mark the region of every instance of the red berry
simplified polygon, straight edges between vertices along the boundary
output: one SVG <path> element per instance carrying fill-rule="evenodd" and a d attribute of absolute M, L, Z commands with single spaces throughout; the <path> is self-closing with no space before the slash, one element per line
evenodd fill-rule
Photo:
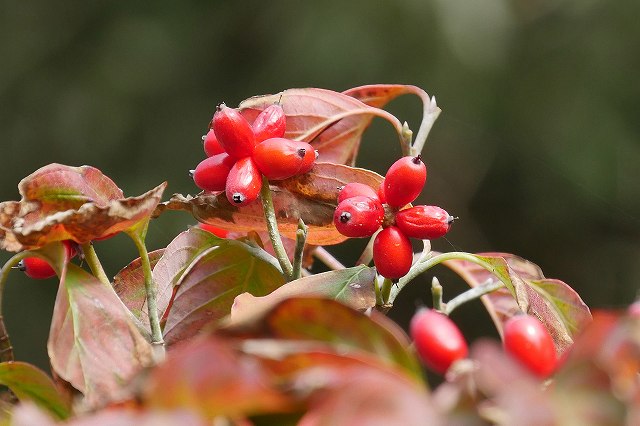
<path fill-rule="evenodd" d="M 306 151 L 304 159 L 300 169 L 296 175 L 300 175 L 304 174 L 308 172 L 312 169 L 314 164 L 318 157 L 318 151 L 313 149 L 313 148 L 310 144 Z"/>
<path fill-rule="evenodd" d="M 40 258 L 36 257 L 26 257 L 19 263 L 19 268 L 24 271 L 27 276 L 33 279 L 46 279 L 55 276 L 56 274 L 55 270 L 50 266 L 48 262 Z"/>
<path fill-rule="evenodd" d="M 378 201 L 368 197 L 360 196 L 355 196 L 342 201 L 337 207 L 334 213 L 334 223 L 338 231 L 343 235 L 350 237 L 368 237 L 374 234 L 380 228 L 384 215 L 384 211 L 381 205 Z"/>
<path fill-rule="evenodd" d="M 235 162 L 235 160 L 225 153 L 220 153 L 207 158 L 200 162 L 192 174 L 195 184 L 201 189 L 208 191 L 221 191 L 225 190 L 227 178 Z"/>
<path fill-rule="evenodd" d="M 204 150 L 207 156 L 210 157 L 217 154 L 224 153 L 224 148 L 221 146 L 216 137 L 213 129 L 210 129 L 207 134 L 203 138 L 203 144 Z"/>
<path fill-rule="evenodd" d="M 461 332 L 454 322 L 447 316 L 434 310 L 423 308 L 418 310 L 411 320 L 410 327 L 410 333 L 413 340 L 419 357 L 426 366 L 432 370 L 440 374 L 444 374 L 455 361 L 465 358 L 468 353 L 468 347 L 465 339 Z"/>
<path fill-rule="evenodd" d="M 378 273 L 388 279 L 398 279 L 406 275 L 411 267 L 413 260 L 413 251 L 410 240 L 396 226 L 391 226 L 384 229 L 378 233 L 374 241 L 373 250 L 373 259 Z"/>
<path fill-rule="evenodd" d="M 388 170 L 384 180 L 384 197 L 387 204 L 393 207 L 401 207 L 414 201 L 418 196 L 422 190 L 426 181 L 427 172 L 426 167 L 419 156 L 415 157 L 408 156 L 398 159 Z"/>
<path fill-rule="evenodd" d="M 270 180 L 282 180 L 297 175 L 303 165 L 307 152 L 313 152 L 313 148 L 308 143 L 300 142 L 282 138 L 271 138 L 257 145 L 253 155 L 253 159 L 261 173 Z"/>
<path fill-rule="evenodd" d="M 384 178 L 377 190 L 377 194 L 378 198 L 382 204 L 386 204 L 386 199 L 384 193 L 384 187 L 385 185 Z"/>
<path fill-rule="evenodd" d="M 427 206 L 421 205 L 402 210 L 396 213 L 395 217 L 396 225 L 407 237 L 432 240 L 440 237 L 444 235 L 449 231 L 453 218 L 446 211 L 439 207 L 435 206 Z"/>
<path fill-rule="evenodd" d="M 378 197 L 377 192 L 368 185 L 356 182 L 352 182 L 342 187 L 338 195 L 338 204 L 346 199 L 351 198 L 357 196 L 363 196 L 379 201 Z"/>
<path fill-rule="evenodd" d="M 510 354 L 529 370 L 536 375 L 542 378 L 549 376 L 555 369 L 557 362 L 557 357 L 554 343 L 552 338 L 545 327 L 536 317 L 526 314 L 513 316 L 504 323 L 503 337 L 503 343 L 506 352 Z"/>
<path fill-rule="evenodd" d="M 255 201 L 258 197 L 261 188 L 262 176 L 255 163 L 251 157 L 246 157 L 239 160 L 233 165 L 227 177 L 225 190 L 227 198 L 232 205 L 239 206 L 243 206 Z"/>
<path fill-rule="evenodd" d="M 273 104 L 263 110 L 256 118 L 252 125 L 252 127 L 255 137 L 256 143 L 260 143 L 271 138 L 281 138 L 285 135 L 286 119 L 282 106 L 279 104 Z"/>
<path fill-rule="evenodd" d="M 228 235 L 229 231 L 209 224 L 203 223 L 199 223 L 199 227 L 204 230 L 209 232 L 216 236 L 220 237 L 221 238 L 226 238 Z"/>
<path fill-rule="evenodd" d="M 237 159 L 243 158 L 252 155 L 255 145 L 255 137 L 252 129 L 250 125 L 247 121 L 239 112 L 232 108 L 228 108 L 224 103 L 218 106 L 216 113 L 213 116 L 212 124 L 215 135 L 219 143 L 230 156 Z"/>

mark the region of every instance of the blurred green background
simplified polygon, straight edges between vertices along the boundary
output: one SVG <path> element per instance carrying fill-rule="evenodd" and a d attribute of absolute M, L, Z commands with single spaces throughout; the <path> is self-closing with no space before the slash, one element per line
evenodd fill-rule
<path fill-rule="evenodd" d="M 294 87 L 321 87 L 340 91 L 354 86 L 377 83 L 405 83 L 420 86 L 436 97 L 443 111 L 424 150 L 430 178 L 419 202 L 440 205 L 460 218 L 448 238 L 434 243 L 437 250 L 500 251 L 516 253 L 539 264 L 547 275 L 570 283 L 591 307 L 619 307 L 633 301 L 640 281 L 640 85 L 637 80 L 640 69 L 640 2 L 633 0 L 518 0 L 268 1 L 160 1 L 149 3 L 122 1 L 0 1 L 0 134 L 2 174 L 0 200 L 18 199 L 17 184 L 20 179 L 48 162 L 96 166 L 116 181 L 128 195 L 137 195 L 168 179 L 168 194 L 197 192 L 186 172 L 204 157 L 199 141 L 218 102 L 236 105 L 244 98 Z M 11 275 L 5 294 L 5 316 L 18 358 L 46 365 L 45 342 L 56 290 L 54 279 L 38 283 L 16 273 Z M 377 120 L 366 134 L 358 164 L 383 173 L 400 152 L 389 124 Z M 194 220 L 181 213 L 168 213 L 150 225 L 149 249 L 160 248 Z M 125 236 L 96 245 L 110 276 L 136 256 L 134 246 Z M 413 283 L 391 315 L 406 326 L 416 299 L 426 300 L 431 274 Z M 472 336 L 492 329 L 479 304 L 461 308 L 455 317 Z M 421 109 L 417 98 L 400 98 L 388 108 L 417 131 Z M 453 277 L 437 269 L 448 297 L 465 288 Z M 330 247 L 347 265 L 358 257 L 352 248 Z M 9 254 L 0 253 L 2 263 Z"/>

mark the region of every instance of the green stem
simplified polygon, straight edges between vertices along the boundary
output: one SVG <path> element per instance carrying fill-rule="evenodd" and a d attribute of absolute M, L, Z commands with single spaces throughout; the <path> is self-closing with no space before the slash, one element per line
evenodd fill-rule
<path fill-rule="evenodd" d="M 356 262 L 355 265 L 361 265 L 359 264 L 369 265 L 373 258 L 373 246 L 377 233 L 375 233 L 370 239 L 362 253 Z"/>
<path fill-rule="evenodd" d="M 339 270 L 346 269 L 346 267 L 334 257 L 334 256 L 321 246 L 318 246 L 313 252 L 314 257 L 315 257 L 323 263 L 328 267 L 333 270 Z"/>
<path fill-rule="evenodd" d="M 108 286 L 111 286 L 111 283 L 105 272 L 99 259 L 92 243 L 89 242 L 81 245 L 82 253 L 89 267 L 93 274 L 99 281 Z"/>
<path fill-rule="evenodd" d="M 296 245 L 294 254 L 293 271 L 292 279 L 294 280 L 301 277 L 302 265 L 304 250 L 308 229 L 303 220 L 299 218 L 298 227 L 296 234 Z"/>
<path fill-rule="evenodd" d="M 443 310 L 443 289 L 438 279 L 434 276 L 432 280 L 432 284 L 431 289 L 433 301 L 433 309 L 442 312 Z"/>
<path fill-rule="evenodd" d="M 293 274 L 293 267 L 284 248 L 280 234 L 278 230 L 277 221 L 268 179 L 263 176 L 261 191 L 261 199 L 269 236 L 275 253 L 287 281 L 291 281 Z"/>
<path fill-rule="evenodd" d="M 13 348 L 4 322 L 3 311 L 3 298 L 4 290 L 9 273 L 12 269 L 15 266 L 23 259 L 28 256 L 28 252 L 24 251 L 17 254 L 10 258 L 0 270 L 0 362 L 14 361 L 14 357 Z"/>
<path fill-rule="evenodd" d="M 476 299 L 484 295 L 492 292 L 504 287 L 504 283 L 489 278 L 487 281 L 476 287 L 470 289 L 460 294 L 448 302 L 447 303 L 443 313 L 450 315 L 455 309 L 463 304 Z"/>
<path fill-rule="evenodd" d="M 416 155 L 421 154 L 428 136 L 433 126 L 441 111 L 439 107 L 437 106 L 435 96 L 430 99 L 429 106 L 425 104 L 423 108 L 423 118 L 411 150 L 411 155 Z"/>
<path fill-rule="evenodd" d="M 157 290 L 153 280 L 151 267 L 147 249 L 143 237 L 135 232 L 128 233 L 133 240 L 139 253 L 141 261 L 141 265 L 145 281 L 145 289 L 147 302 L 148 314 L 151 330 L 152 345 L 154 349 L 154 354 L 157 362 L 163 360 L 165 355 L 165 351 L 157 304 Z"/>
<path fill-rule="evenodd" d="M 412 130 L 409 127 L 408 123 L 406 121 L 403 123 L 401 135 L 402 141 L 402 152 L 404 156 L 412 155 L 412 146 L 411 146 L 413 134 Z"/>
<path fill-rule="evenodd" d="M 393 281 L 387 278 L 385 278 L 383 282 L 381 290 L 381 294 L 382 302 L 383 306 L 391 303 L 390 298 L 391 290 L 393 286 Z"/>
<path fill-rule="evenodd" d="M 489 263 L 471 254 L 464 252 L 448 252 L 424 259 L 414 264 L 408 274 L 401 278 L 391 293 L 390 298 L 390 302 L 393 302 L 402 289 L 415 278 L 424 272 L 437 265 L 448 260 L 465 260 L 478 265 L 495 275 L 495 268 Z"/>

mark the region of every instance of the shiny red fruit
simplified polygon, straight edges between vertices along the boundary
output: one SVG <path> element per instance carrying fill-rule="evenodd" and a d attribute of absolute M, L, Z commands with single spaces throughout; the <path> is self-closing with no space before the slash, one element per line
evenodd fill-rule
<path fill-rule="evenodd" d="M 420 156 L 413 157 L 409 156 L 398 159 L 388 170 L 384 180 L 384 198 L 387 204 L 393 207 L 399 208 L 414 201 L 418 196 L 422 190 L 426 181 L 427 173 L 425 164 L 422 161 Z"/>
<path fill-rule="evenodd" d="M 199 223 L 198 226 L 202 229 L 207 231 L 218 237 L 222 238 L 226 238 L 228 236 L 229 232 L 230 231 L 209 224 L 203 223 Z"/>
<path fill-rule="evenodd" d="M 464 337 L 459 329 L 456 325 L 450 318 L 443 314 L 434 310 L 423 308 L 416 312 L 410 323 L 410 334 L 414 342 L 415 347 L 419 357 L 428 368 L 439 374 L 444 374 L 455 361 L 465 358 L 468 353 L 468 346 Z"/>
<path fill-rule="evenodd" d="M 310 144 L 306 151 L 304 159 L 300 169 L 296 175 L 301 175 L 306 173 L 310 171 L 313 167 L 318 157 L 318 151 L 314 149 Z"/>
<path fill-rule="evenodd" d="M 403 234 L 396 226 L 391 226 L 384 229 L 378 233 L 374 241 L 373 250 L 373 258 L 376 269 L 379 274 L 386 278 L 394 280 L 402 277 L 407 274 L 411 267 L 413 260 L 413 251 L 411 243 L 408 237 Z"/>
<path fill-rule="evenodd" d="M 236 159 L 244 158 L 252 155 L 256 143 L 252 127 L 247 121 L 239 112 L 232 108 L 227 107 L 224 103 L 218 106 L 212 121 L 212 127 L 219 143 L 230 156 Z"/>
<path fill-rule="evenodd" d="M 340 203 L 346 199 L 351 198 L 357 196 L 364 196 L 375 200 L 379 202 L 378 196 L 376 191 L 368 185 L 356 182 L 352 182 L 342 187 L 338 195 L 338 203 Z"/>
<path fill-rule="evenodd" d="M 203 138 L 203 144 L 204 150 L 207 156 L 210 157 L 217 154 L 224 153 L 224 148 L 221 146 L 216 137 L 213 129 L 210 129 L 207 134 Z"/>
<path fill-rule="evenodd" d="M 33 279 L 46 279 L 55 276 L 56 274 L 55 270 L 50 266 L 48 262 L 40 258 L 36 257 L 26 257 L 19 263 L 19 268 L 24 271 L 27 276 Z"/>
<path fill-rule="evenodd" d="M 282 106 L 279 104 L 273 104 L 263 110 L 256 118 L 252 125 L 253 132 L 254 132 L 256 143 L 260 143 L 271 138 L 281 138 L 284 136 L 286 127 L 286 118 Z"/>
<path fill-rule="evenodd" d="M 557 356 L 554 343 L 552 338 L 542 323 L 534 316 L 522 314 L 514 316 L 507 320 L 504 325 L 503 334 L 503 344 L 506 352 L 510 354 L 531 372 L 541 378 L 545 378 L 552 374 L 556 367 L 557 363 Z"/>
<path fill-rule="evenodd" d="M 200 162 L 192 174 L 195 184 L 201 189 L 208 191 L 225 191 L 227 178 L 236 161 L 226 153 L 220 153 L 207 158 Z"/>
<path fill-rule="evenodd" d="M 243 206 L 249 204 L 257 199 L 260 192 L 262 181 L 262 176 L 255 163 L 251 157 L 246 157 L 236 161 L 229 173 L 227 177 L 225 190 L 227 198 L 232 205 L 239 206 Z"/>
<path fill-rule="evenodd" d="M 343 235 L 356 238 L 365 237 L 369 237 L 375 233 L 380 227 L 384 216 L 384 211 L 381 205 L 378 201 L 368 197 L 360 196 L 355 196 L 342 201 L 337 207 L 334 213 L 334 224 L 339 232 Z"/>
<path fill-rule="evenodd" d="M 421 205 L 402 210 L 396 213 L 395 218 L 396 226 L 407 236 L 411 238 L 426 239 L 431 240 L 441 237 L 446 234 L 449 230 L 453 221 L 453 217 L 440 207 L 434 206 L 427 206 Z"/>
<path fill-rule="evenodd" d="M 299 174 L 308 152 L 313 152 L 313 148 L 308 143 L 295 141 L 283 138 L 272 138 L 264 141 L 255 147 L 253 158 L 260 172 L 270 180 L 283 180 Z"/>

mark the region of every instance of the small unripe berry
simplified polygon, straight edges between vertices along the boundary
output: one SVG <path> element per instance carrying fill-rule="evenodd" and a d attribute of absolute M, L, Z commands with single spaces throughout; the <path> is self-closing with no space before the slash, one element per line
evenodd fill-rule
<path fill-rule="evenodd" d="M 465 358 L 468 353 L 468 346 L 464 337 L 457 326 L 450 318 L 443 314 L 434 310 L 423 308 L 416 312 L 410 323 L 410 333 L 413 340 L 417 353 L 424 364 L 433 371 L 440 374 L 445 374 L 453 362 Z"/>
<path fill-rule="evenodd" d="M 453 221 L 453 217 L 440 207 L 434 206 L 426 206 L 422 205 L 405 209 L 397 212 L 395 216 L 396 226 L 406 235 L 411 238 L 426 239 L 432 240 L 443 236 L 448 232 Z"/>
<path fill-rule="evenodd" d="M 260 143 L 271 138 L 281 138 L 284 136 L 286 128 L 286 118 L 282 106 L 279 104 L 272 104 L 263 110 L 256 118 L 252 125 L 252 127 L 255 137 L 256 143 Z"/>
<path fill-rule="evenodd" d="M 386 278 L 394 280 L 402 277 L 407 274 L 411 267 L 413 260 L 413 251 L 411 243 L 408 237 L 403 234 L 396 226 L 389 226 L 378 233 L 374 241 L 373 250 L 373 258 L 376 269 L 379 274 Z"/>
<path fill-rule="evenodd" d="M 227 198 L 232 205 L 239 206 L 244 206 L 256 200 L 260 192 L 262 181 L 262 176 L 255 163 L 251 157 L 246 157 L 236 161 L 229 173 L 227 177 L 225 190 Z"/>
<path fill-rule="evenodd" d="M 192 174 L 195 184 L 201 189 L 208 191 L 221 191 L 225 190 L 228 175 L 236 160 L 225 153 L 220 153 L 207 158 L 200 162 Z"/>
<path fill-rule="evenodd" d="M 363 196 L 379 201 L 378 196 L 376 191 L 368 185 L 356 182 L 351 182 L 341 188 L 338 197 L 338 204 L 346 199 L 351 198 L 357 196 Z"/>
<path fill-rule="evenodd" d="M 545 378 L 552 374 L 556 367 L 557 361 L 557 357 L 554 343 L 552 338 L 542 323 L 536 317 L 529 315 L 524 314 L 513 316 L 505 322 L 503 332 L 503 344 L 506 352 L 510 354 L 531 372 L 541 378 Z"/>
<path fill-rule="evenodd" d="M 414 201 L 418 196 L 422 190 L 426 181 L 427 173 L 425 164 L 422 161 L 420 156 L 413 157 L 409 156 L 398 159 L 388 170 L 384 180 L 384 198 L 387 204 L 393 207 L 399 208 Z"/>
<path fill-rule="evenodd" d="M 362 196 L 355 196 L 342 201 L 337 207 L 334 214 L 334 224 L 339 232 L 345 236 L 358 238 L 371 236 L 378 230 L 384 217 L 384 211 L 380 203 L 376 200 Z"/>
<path fill-rule="evenodd" d="M 218 106 L 216 113 L 213 115 L 212 126 L 216 137 L 219 143 L 230 156 L 236 159 L 240 159 L 252 155 L 255 145 L 255 137 L 252 128 L 245 118 L 235 109 L 227 107 L 224 103 Z"/>

